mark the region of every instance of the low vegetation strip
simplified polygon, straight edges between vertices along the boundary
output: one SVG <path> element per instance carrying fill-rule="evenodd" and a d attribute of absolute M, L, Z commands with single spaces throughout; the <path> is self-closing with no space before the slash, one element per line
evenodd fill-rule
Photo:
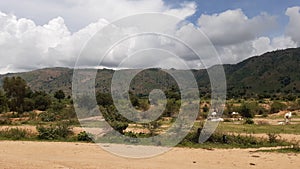
<path fill-rule="evenodd" d="M 127 119 L 119 114 L 109 93 L 103 93 L 97 90 L 96 97 L 98 107 L 87 107 L 87 116 L 77 117 L 74 106 L 79 106 L 81 102 L 74 105 L 73 101 L 70 96 L 66 96 L 63 90 L 58 90 L 51 93 L 47 93 L 43 91 L 32 91 L 23 79 L 19 77 L 8 77 L 3 80 L 3 91 L 0 89 L 0 139 L 7 140 L 79 141 L 92 142 L 94 138 L 100 136 L 105 138 L 111 134 L 98 129 L 104 127 L 104 120 L 113 128 L 120 133 L 133 139 L 120 140 L 129 144 L 141 144 L 140 138 L 148 138 L 166 132 L 173 124 L 180 110 L 181 104 L 180 92 L 178 90 L 178 86 L 174 86 L 170 89 L 165 91 L 167 102 L 165 109 L 157 120 L 147 123 L 136 123 Z M 295 136 L 295 140 L 299 140 L 300 132 L 300 98 L 293 97 L 289 98 L 256 98 L 247 99 L 243 98 L 227 100 L 223 115 L 219 117 L 211 117 L 209 98 L 202 97 L 201 101 L 195 100 L 191 101 L 192 104 L 199 104 L 199 114 L 193 128 L 187 136 L 180 142 L 178 146 L 201 148 L 238 148 L 284 146 L 296 145 L 293 139 L 287 139 L 286 136 Z M 135 94 L 132 90 L 129 93 L 131 104 L 140 112 L 151 110 L 156 106 L 162 104 L 162 100 L 156 100 L 154 105 L 150 105 L 148 95 L 140 94 Z M 203 144 L 198 143 L 199 134 L 206 119 L 214 119 L 212 118 L 222 119 L 215 133 Z M 83 103 L 91 103 L 91 98 L 85 96 L 78 98 Z M 283 119 L 286 113 L 291 115 L 292 119 Z M 80 124 L 89 129 L 85 131 L 79 128 Z M 101 110 L 101 116 L 97 113 L 96 109 Z M 156 141 L 157 145 L 161 145 L 163 143 Z M 96 128 L 98 133 L 94 134 Z"/>

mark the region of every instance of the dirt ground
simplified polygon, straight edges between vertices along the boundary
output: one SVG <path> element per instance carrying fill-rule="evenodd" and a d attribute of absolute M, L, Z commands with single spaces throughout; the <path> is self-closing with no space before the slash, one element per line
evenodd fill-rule
<path fill-rule="evenodd" d="M 103 150 L 97 145 L 90 143 L 77 143 L 55 142 L 39 142 L 17 141 L 0 141 L 0 168 L 7 169 L 15 168 L 32 169 L 38 169 L 43 168 L 47 169 L 58 168 L 62 169 L 66 168 L 91 169 L 95 168 L 104 169 L 166 169 L 170 168 L 175 169 L 197 168 L 208 169 L 241 169 L 253 168 L 264 169 L 283 169 L 287 168 L 292 169 L 298 169 L 300 165 L 300 159 L 298 155 L 294 154 L 267 153 L 257 152 L 252 152 L 256 149 L 238 149 L 222 150 L 218 149 L 212 150 L 197 149 L 179 148 L 175 148 L 168 152 L 155 157 L 144 159 L 132 159 L 119 157 L 111 154 Z"/>

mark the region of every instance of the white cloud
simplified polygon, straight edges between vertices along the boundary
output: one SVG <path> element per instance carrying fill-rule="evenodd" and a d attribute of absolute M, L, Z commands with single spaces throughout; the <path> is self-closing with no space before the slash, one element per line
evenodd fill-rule
<path fill-rule="evenodd" d="M 195 3 L 182 3 L 180 7 L 176 9 L 166 6 L 162 0 L 155 0 L 151 1 L 145 0 L 138 1 L 126 0 L 108 0 L 100 1 L 96 0 L 78 1 L 67 0 L 46 2 L 32 0 L 27 2 L 26 9 L 33 12 L 39 12 L 36 15 L 42 18 L 46 18 L 45 13 L 49 12 L 49 16 L 60 13 L 62 17 L 56 17 L 45 24 L 39 25 L 31 19 L 19 18 L 13 14 L 9 14 L 0 12 L 0 56 L 1 60 L 0 67 L 0 73 L 29 70 L 43 67 L 60 66 L 74 66 L 76 59 L 85 43 L 101 28 L 108 24 L 112 20 L 134 14 L 146 12 L 159 12 L 166 13 L 180 17 L 185 18 L 195 13 L 196 8 Z M 87 25 L 77 31 L 71 32 L 65 21 L 78 28 Z M 10 1 L 0 2 L 0 4 L 8 4 L 16 6 L 20 5 L 20 1 Z M 87 62 L 94 62 L 96 58 L 87 58 Z M 152 26 L 157 25 L 157 23 L 152 23 Z M 20 9 L 21 12 L 25 9 Z"/>
<path fill-rule="evenodd" d="M 74 66 L 76 59 L 85 43 L 100 29 L 109 24 L 109 22 L 115 18 L 141 12 L 160 12 L 174 15 L 181 18 L 185 18 L 195 13 L 196 7 L 195 3 L 182 3 L 181 7 L 174 9 L 165 5 L 162 0 L 147 1 L 147 0 L 138 1 L 126 0 L 109 0 L 101 1 L 102 9 L 98 9 L 100 2 L 95 0 L 81 1 L 63 0 L 60 4 L 57 10 L 66 9 L 64 16 L 50 19 L 46 24 L 40 25 L 30 19 L 22 18 L 18 18 L 12 14 L 0 13 L 0 73 L 29 70 L 45 67 L 60 66 Z M 202 29 L 207 34 L 208 38 L 212 41 L 220 55 L 221 59 L 223 63 L 236 63 L 254 55 L 258 55 L 271 50 L 282 49 L 299 45 L 300 38 L 297 32 L 300 20 L 298 7 L 288 8 L 286 14 L 290 17 L 290 21 L 286 29 L 286 34 L 276 37 L 268 37 L 265 32 L 270 31 L 276 24 L 276 18 L 267 14 L 261 14 L 255 17 L 249 18 L 245 15 L 241 9 L 231 10 L 225 11 L 219 14 L 207 15 L 201 15 L 196 26 L 192 24 L 184 23 L 177 24 L 176 20 L 164 20 L 144 18 L 139 18 L 133 21 L 144 23 L 149 30 L 161 30 L 167 32 L 188 43 L 200 54 L 203 60 L 210 65 L 219 64 L 212 56 L 215 54 L 212 49 L 205 36 L 194 33 Z M 131 39 L 123 43 L 110 53 L 101 66 L 108 67 L 115 67 L 124 59 L 129 55 L 141 49 L 158 47 L 172 52 L 177 55 L 189 66 L 193 68 L 203 67 L 196 56 L 185 48 L 185 46 L 179 43 L 162 37 L 140 36 L 141 37 Z M 180 65 L 178 61 L 167 54 L 150 58 L 149 52 L 142 59 L 138 59 L 127 65 L 142 65 L 146 67 L 155 64 L 160 66 L 164 65 L 169 68 L 173 65 Z M 111 34 L 107 34 L 107 40 L 112 41 L 125 35 L 138 32 L 135 28 L 129 29 L 116 28 Z M 89 24 L 75 32 L 71 31 L 66 22 L 73 22 L 80 25 L 84 25 L 81 20 L 87 21 Z M 97 56 L 90 55 L 84 60 L 84 64 L 95 66 L 99 61 Z M 46 2 L 57 6 L 56 1 L 50 2 Z M 65 9 L 66 4 L 71 7 Z M 84 14 L 77 11 L 86 11 Z"/>
<path fill-rule="evenodd" d="M 247 41 L 252 40 L 268 31 L 273 28 L 276 24 L 276 18 L 265 13 L 263 13 L 253 18 L 249 18 L 245 15 L 241 9 L 237 9 L 235 10 L 228 10 L 219 14 L 207 15 L 203 15 L 199 18 L 198 23 L 201 29 L 205 32 L 215 45 L 219 45 L 221 46 L 241 43 Z"/>
<path fill-rule="evenodd" d="M 300 42 L 300 35 L 298 30 L 300 30 L 300 18 L 299 7 L 295 7 L 291 8 L 288 8 L 286 14 L 291 18 L 287 28 L 286 34 L 276 37 L 270 37 L 266 36 L 266 32 L 269 32 L 276 28 L 276 17 L 263 13 L 252 18 L 248 18 L 241 9 L 232 10 L 228 10 L 219 14 L 207 15 L 201 15 L 198 21 L 199 26 L 205 32 L 216 47 L 223 63 L 237 63 L 252 56 L 259 55 L 269 51 L 297 47 L 297 41 Z"/>
<path fill-rule="evenodd" d="M 62 17 L 58 17 L 49 21 L 49 23 L 42 26 L 38 26 L 32 21 L 24 18 L 18 19 L 14 16 L 1 13 L 0 21 L 1 27 L 0 34 L 1 44 L 0 42 L 1 59 L 0 68 L 4 67 L 9 68 L 13 71 L 23 70 L 41 67 L 46 66 L 54 65 L 57 60 L 52 58 L 47 58 L 47 55 L 50 49 L 56 47 L 63 41 L 71 35 L 71 34 L 65 25 Z"/>
<path fill-rule="evenodd" d="M 297 47 L 296 43 L 293 41 L 292 41 L 290 37 L 282 36 L 278 37 L 276 37 L 271 39 L 268 37 L 262 37 L 258 38 L 252 42 L 253 49 L 252 54 L 255 55 L 260 55 L 266 52 L 281 49 L 292 48 Z"/>
<path fill-rule="evenodd" d="M 192 2 L 185 2 L 180 4 L 181 8 L 173 9 L 169 9 L 164 13 L 178 17 L 182 19 L 184 19 L 189 16 L 193 15 L 196 11 L 197 5 L 196 7 L 196 3 Z"/>
<path fill-rule="evenodd" d="M 296 7 L 292 7 L 287 9 L 286 11 L 286 15 L 289 16 L 289 20 L 290 19 L 286 29 L 286 34 L 292 38 L 292 40 L 298 43 L 299 46 L 300 44 L 300 32 L 299 34 L 300 26 L 300 7 L 298 6 Z"/>
<path fill-rule="evenodd" d="M 4 9 L 15 9 L 14 11 L 10 10 L 4 11 L 7 13 L 13 13 L 18 16 L 23 16 L 31 19 L 35 21 L 39 24 L 43 24 L 47 23 L 49 19 L 55 18 L 59 16 L 63 17 L 71 32 L 75 32 L 85 27 L 91 23 L 97 22 L 101 18 L 102 18 L 111 22 L 117 19 L 131 15 L 140 13 L 151 12 L 164 12 L 172 14 L 179 17 L 184 18 L 191 15 L 195 12 L 196 8 L 196 4 L 192 2 L 186 3 L 182 3 L 180 8 L 173 8 L 166 5 L 163 0 L 49 0 L 30 0 L 20 2 L 19 0 L 10 0 L 8 1 L 0 1 L 0 6 Z"/>

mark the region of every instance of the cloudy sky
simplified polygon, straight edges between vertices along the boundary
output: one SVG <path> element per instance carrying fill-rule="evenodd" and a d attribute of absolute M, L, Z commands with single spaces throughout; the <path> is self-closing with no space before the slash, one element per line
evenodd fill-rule
<path fill-rule="evenodd" d="M 14 0 L 7 1 L 0 0 L 0 74 L 11 72 L 27 71 L 47 67 L 73 67 L 82 49 L 94 34 L 109 24 L 123 17 L 148 12 L 157 12 L 175 16 L 190 22 L 185 22 L 179 26 L 171 23 L 167 26 L 160 18 L 146 20 L 146 25 L 154 25 L 163 31 L 168 29 L 176 37 L 192 45 L 197 50 L 202 51 L 201 44 L 202 39 L 194 35 L 193 31 L 201 30 L 209 39 L 217 51 L 222 63 L 236 63 L 252 56 L 269 51 L 300 46 L 300 0 L 294 0 L 250 0 L 246 1 L 228 0 L 199 0 L 195 1 L 167 0 L 51 0 L 28 0 L 24 1 Z M 144 36 L 139 38 L 134 37 L 115 48 L 104 60 L 99 66 L 115 68 L 119 66 L 121 62 L 128 63 L 126 67 L 141 65 L 148 67 L 150 62 L 154 65 L 169 68 L 176 63 L 171 54 L 163 54 L 162 50 L 153 50 L 153 54 L 148 50 L 139 58 L 137 49 L 156 48 L 167 49 L 176 53 L 182 61 L 187 63 L 190 68 L 200 68 L 199 60 L 195 58 L 179 44 L 169 42 L 164 38 L 156 38 Z M 96 66 L 90 63 L 98 63 L 99 57 L 95 56 L 87 56 L 85 64 L 89 66 Z M 136 32 L 122 30 L 114 35 L 122 37 L 126 34 L 132 34 Z M 206 54 L 207 63 L 213 64 L 215 59 Z M 132 61 L 124 60 L 129 54 L 134 54 Z M 133 48 L 135 52 L 130 53 Z M 84 61 L 85 57 L 80 59 Z"/>

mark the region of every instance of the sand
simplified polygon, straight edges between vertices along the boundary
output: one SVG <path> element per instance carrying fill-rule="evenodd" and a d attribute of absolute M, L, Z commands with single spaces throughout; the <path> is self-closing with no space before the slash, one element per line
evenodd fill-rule
<path fill-rule="evenodd" d="M 300 159 L 298 155 L 290 153 L 288 154 L 272 153 L 252 152 L 256 149 L 233 149 L 227 150 L 217 149 L 211 150 L 180 148 L 175 148 L 168 152 L 161 155 L 145 159 L 133 159 L 118 157 L 103 150 L 98 146 L 91 143 L 78 143 L 56 142 L 40 142 L 18 141 L 0 141 L 0 168 L 7 169 L 14 168 L 35 169 L 46 168 L 44 169 L 61 168 L 59 169 L 67 168 L 90 169 L 94 168 L 105 169 L 184 169 L 192 168 L 199 169 L 199 168 L 206 169 L 242 169 L 252 168 L 265 169 L 279 169 L 284 168 L 295 169 L 300 167 Z"/>

